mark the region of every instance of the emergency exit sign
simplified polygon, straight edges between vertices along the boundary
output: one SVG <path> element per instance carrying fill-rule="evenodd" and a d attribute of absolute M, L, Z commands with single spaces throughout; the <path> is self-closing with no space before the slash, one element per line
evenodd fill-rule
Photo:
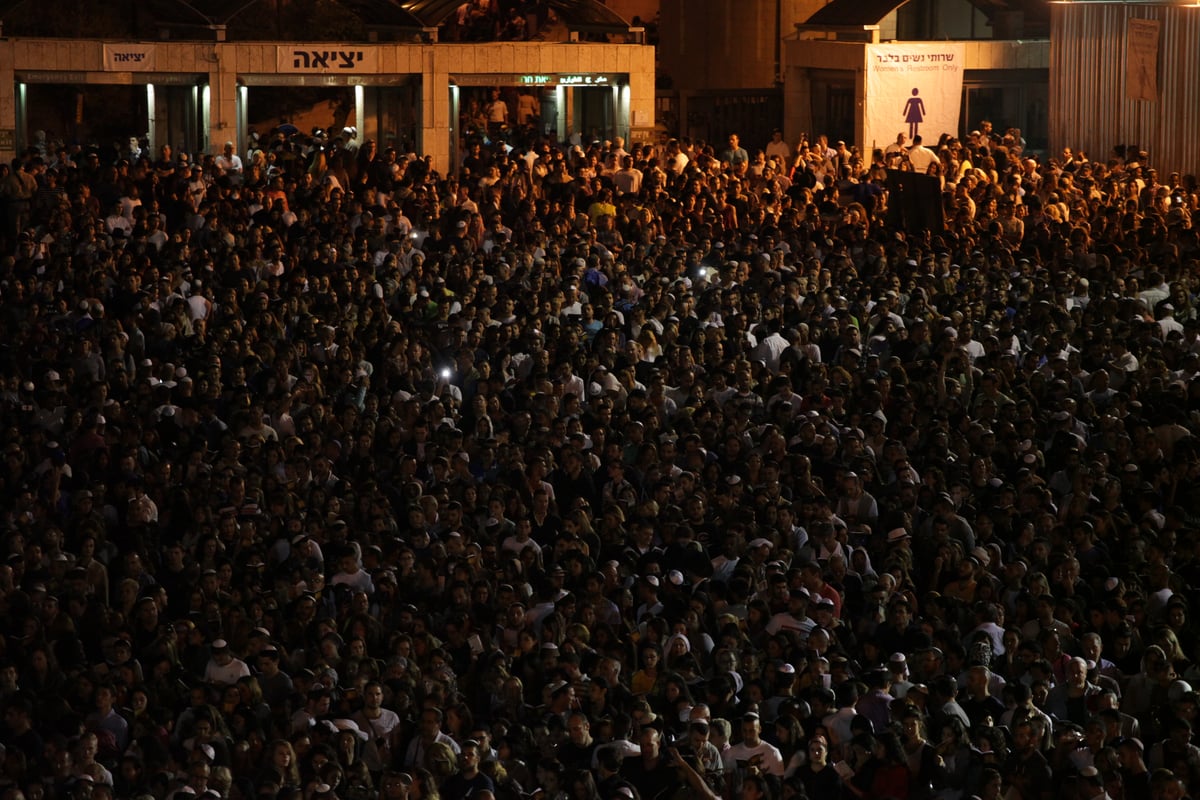
<path fill-rule="evenodd" d="M 541 74 L 520 75 L 516 83 L 520 85 L 543 86 L 598 86 L 609 85 L 614 82 L 613 76 L 602 74 L 565 74 L 559 75 Z"/>

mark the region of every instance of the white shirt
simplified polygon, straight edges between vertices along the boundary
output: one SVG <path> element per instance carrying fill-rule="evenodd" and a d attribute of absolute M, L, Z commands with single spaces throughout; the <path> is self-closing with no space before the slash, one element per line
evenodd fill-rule
<path fill-rule="evenodd" d="M 488 121 L 492 123 L 502 123 L 506 121 L 508 116 L 508 111 L 507 104 L 501 99 L 492 100 L 487 106 L 486 111 L 488 117 Z"/>
<path fill-rule="evenodd" d="M 631 193 L 635 194 L 640 191 L 643 178 L 641 171 L 634 168 L 618 170 L 613 177 L 614 184 L 619 194 Z"/>
<path fill-rule="evenodd" d="M 244 662 L 235 657 L 229 664 L 222 666 L 217 664 L 215 660 L 210 659 L 205 670 L 205 682 L 226 686 L 234 684 L 242 677 L 250 676 L 250 670 Z"/>
<path fill-rule="evenodd" d="M 385 737 L 400 724 L 400 717 L 393 711 L 386 708 L 379 708 L 380 716 L 374 719 L 368 717 L 365 710 L 361 710 L 354 716 L 355 720 L 361 723 L 360 727 L 369 733 L 374 732 L 375 737 Z M 369 725 L 370 730 L 366 730 Z"/>
<path fill-rule="evenodd" d="M 764 152 L 769 160 L 776 157 L 785 168 L 790 166 L 791 153 L 791 149 L 787 142 L 781 139 L 778 143 L 773 140 L 766 145 Z"/>
<path fill-rule="evenodd" d="M 780 358 L 791 344 L 777 331 L 766 336 L 753 351 L 754 358 L 763 360 L 771 372 L 777 372 L 779 368 Z"/>
<path fill-rule="evenodd" d="M 749 748 L 744 742 L 731 747 L 723 753 L 723 762 L 726 771 L 731 772 L 739 768 L 744 769 L 756 763 L 761 771 L 767 774 L 782 778 L 784 774 L 784 766 L 781 754 L 778 749 L 764 741 L 760 741 L 758 745 Z"/>
<path fill-rule="evenodd" d="M 115 229 L 121 229 L 126 236 L 131 232 L 132 226 L 128 218 L 121 214 L 113 214 L 106 218 L 105 223 L 106 231 L 111 234 Z"/>
<path fill-rule="evenodd" d="M 195 294 L 188 298 L 187 303 L 190 319 L 195 320 L 199 319 L 201 320 L 206 319 L 211 311 L 212 303 L 205 297 L 199 294 Z"/>
<path fill-rule="evenodd" d="M 804 634 L 811 633 L 816 624 L 806 616 L 801 620 L 786 612 L 782 612 L 772 616 L 766 626 L 766 632 L 772 636 L 782 630 L 792 632 L 798 631 Z"/>
<path fill-rule="evenodd" d="M 333 578 L 331 582 L 334 586 L 343 584 L 348 585 L 354 589 L 361 590 L 369 595 L 374 593 L 375 588 L 369 573 L 359 568 L 355 573 L 349 574 L 339 572 Z"/>
<path fill-rule="evenodd" d="M 213 162 L 216 167 L 226 173 L 241 174 L 243 171 L 243 163 L 239 155 L 235 154 L 228 156 L 222 154 L 215 157 Z"/>
<path fill-rule="evenodd" d="M 918 145 L 911 148 L 908 152 L 909 160 L 913 168 L 914 172 L 921 174 L 927 173 L 929 166 L 938 160 L 937 154 L 922 145 Z"/>

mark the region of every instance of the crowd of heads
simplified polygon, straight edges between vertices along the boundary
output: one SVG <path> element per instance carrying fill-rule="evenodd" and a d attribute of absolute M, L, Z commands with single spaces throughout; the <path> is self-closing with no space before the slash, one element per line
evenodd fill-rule
<path fill-rule="evenodd" d="M 1200 777 L 1194 587 L 1200 584 L 1200 334 L 1196 180 L 1158 174 L 1133 147 L 1100 162 L 1070 151 L 1040 157 L 985 127 L 929 148 L 945 209 L 943 230 L 904 230 L 893 221 L 886 169 L 930 158 L 903 142 L 865 157 L 841 143 L 657 141 L 466 141 L 452 170 L 347 130 L 337 137 L 280 130 L 209 155 L 131 148 L 121 154 L 39 140 L 3 173 L 0 520 L 0 689 L 5 797 L 458 800 L 740 798 L 1181 798 Z"/>
<path fill-rule="evenodd" d="M 549 4 L 545 2 L 511 2 L 503 3 L 496 0 L 468 0 L 460 4 L 444 29 L 447 40 L 456 41 L 523 41 L 542 38 L 556 26 L 557 18 Z"/>
<path fill-rule="evenodd" d="M 634 15 L 627 26 L 615 19 L 609 24 L 596 25 L 604 16 L 596 17 L 595 10 L 571 6 L 570 2 L 553 2 L 546 0 L 464 0 L 440 27 L 439 35 L 443 41 L 456 42 L 628 42 L 631 38 L 647 38 L 652 44 L 658 36 L 658 13 L 650 21 Z M 581 12 L 585 25 L 568 24 Z"/>

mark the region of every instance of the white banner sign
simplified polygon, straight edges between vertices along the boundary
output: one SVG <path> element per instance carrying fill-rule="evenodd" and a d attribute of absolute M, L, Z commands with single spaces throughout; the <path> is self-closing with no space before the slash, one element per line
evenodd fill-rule
<path fill-rule="evenodd" d="M 1126 58 L 1127 62 L 1126 95 L 1131 99 L 1143 101 L 1156 101 L 1158 97 L 1158 83 L 1157 78 L 1160 29 L 1160 20 L 1131 18 L 1128 20 Z"/>
<path fill-rule="evenodd" d="M 925 146 L 933 149 L 943 132 L 958 137 L 965 49 L 962 43 L 922 43 L 918 44 L 872 44 L 867 46 L 867 71 L 864 116 L 864 149 L 869 153 L 872 148 L 883 148 L 896 141 L 898 134 L 903 133 L 910 144 L 913 136 L 920 135 Z"/>
<path fill-rule="evenodd" d="M 133 71 L 154 71 L 156 67 L 156 45 L 150 44 L 129 43 L 131 44 L 103 44 L 104 71 Z"/>
<path fill-rule="evenodd" d="M 333 74 L 344 73 L 351 74 L 372 73 L 376 72 L 376 51 L 372 49 L 362 49 L 352 46 L 334 48 L 297 45 L 277 45 L 276 50 L 276 71 L 282 73 Z"/>

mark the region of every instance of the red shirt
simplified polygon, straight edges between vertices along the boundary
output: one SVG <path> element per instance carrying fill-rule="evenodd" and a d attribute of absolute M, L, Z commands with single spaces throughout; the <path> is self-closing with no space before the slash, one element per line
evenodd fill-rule
<path fill-rule="evenodd" d="M 823 583 L 822 587 L 818 590 L 819 594 L 833 602 L 834 606 L 833 613 L 834 617 L 840 619 L 842 608 L 842 598 L 839 592 L 831 585 L 827 583 Z"/>

